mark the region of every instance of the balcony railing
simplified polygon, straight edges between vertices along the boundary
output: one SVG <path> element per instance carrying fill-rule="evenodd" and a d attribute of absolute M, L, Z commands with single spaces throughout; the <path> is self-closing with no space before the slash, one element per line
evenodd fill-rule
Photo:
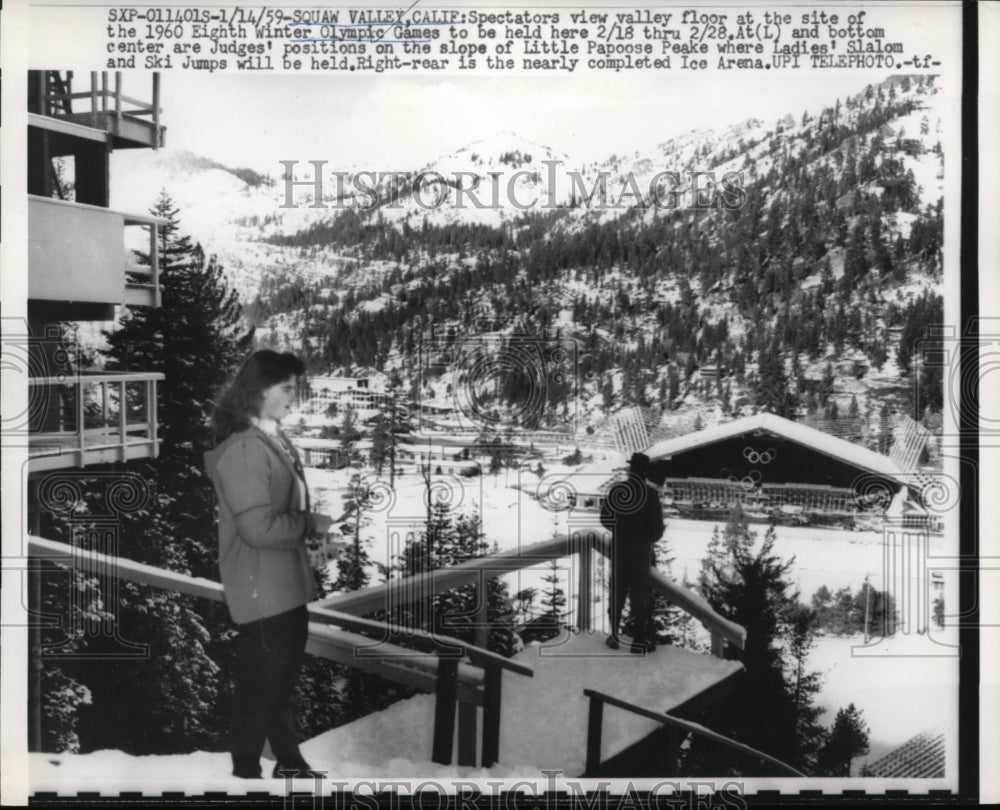
<path fill-rule="evenodd" d="M 668 727 L 676 734 L 694 736 L 726 750 L 734 760 L 741 759 L 752 763 L 749 773 L 756 774 L 762 766 L 771 775 L 802 777 L 806 775 L 791 766 L 765 753 L 716 732 L 698 723 L 668 714 L 649 710 L 595 690 L 585 689 L 584 693 L 590 700 L 589 705 L 586 770 L 585 775 L 595 775 L 602 766 L 601 747 L 604 705 L 608 705 L 642 717 L 648 718 Z M 664 763 L 664 767 L 672 776 L 670 763 Z"/>
<path fill-rule="evenodd" d="M 119 148 L 129 146 L 144 146 L 156 149 L 163 146 L 165 129 L 160 123 L 160 78 L 158 73 L 152 73 L 152 101 L 145 101 L 123 94 L 123 73 L 117 70 L 109 82 L 109 72 L 89 72 L 89 87 L 75 93 L 73 89 L 74 72 L 36 71 L 37 84 L 32 95 L 36 100 L 28 111 L 44 117 L 57 119 L 106 131 L 119 140 L 115 145 Z"/>
<path fill-rule="evenodd" d="M 149 215 L 124 213 L 102 207 L 33 195 L 29 195 L 29 299 L 113 305 L 121 304 L 151 306 L 160 306 L 158 238 L 160 226 L 166 223 L 166 219 Z M 128 226 L 148 229 L 148 250 L 151 265 L 138 265 L 134 259 L 134 252 L 126 247 L 125 230 Z"/>
<path fill-rule="evenodd" d="M 159 444 L 155 384 L 165 376 L 155 372 L 84 372 L 76 376 L 38 377 L 29 379 L 30 434 L 29 439 L 29 471 L 36 471 L 126 461 L 130 459 L 156 457 Z"/>

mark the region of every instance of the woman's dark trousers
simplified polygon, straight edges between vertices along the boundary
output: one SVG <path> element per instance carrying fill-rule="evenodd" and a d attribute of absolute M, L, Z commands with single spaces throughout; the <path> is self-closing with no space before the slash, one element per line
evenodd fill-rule
<path fill-rule="evenodd" d="M 304 605 L 289 611 L 239 626 L 232 718 L 231 750 L 235 775 L 252 778 L 261 775 L 260 758 L 267 739 L 279 766 L 300 767 L 304 762 L 298 746 L 298 729 L 294 714 L 293 691 L 304 656 L 308 632 L 308 613 Z"/>

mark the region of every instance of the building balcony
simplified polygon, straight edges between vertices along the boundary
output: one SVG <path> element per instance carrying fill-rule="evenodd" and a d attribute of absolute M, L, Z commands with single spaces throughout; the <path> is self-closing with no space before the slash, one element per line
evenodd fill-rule
<path fill-rule="evenodd" d="M 88 82 L 78 82 L 74 93 L 74 72 L 44 71 L 29 71 L 29 125 L 49 130 L 56 139 L 63 138 L 95 137 L 95 129 L 112 149 L 131 148 L 158 148 L 164 146 L 165 128 L 160 123 L 159 73 L 152 74 L 151 102 L 124 95 L 122 73 L 90 72 Z"/>
<path fill-rule="evenodd" d="M 161 296 L 159 282 L 158 231 L 166 219 L 147 215 L 128 214 L 97 206 L 29 195 L 29 300 L 63 303 L 62 320 L 105 319 L 116 305 L 159 306 Z M 132 250 L 126 248 L 126 230 L 129 226 L 147 229 L 150 265 L 137 265 Z"/>
<path fill-rule="evenodd" d="M 157 384 L 165 375 L 154 372 L 101 372 L 81 372 L 74 376 L 37 377 L 29 379 L 29 472 L 121 462 L 139 458 L 152 458 L 158 455 Z"/>

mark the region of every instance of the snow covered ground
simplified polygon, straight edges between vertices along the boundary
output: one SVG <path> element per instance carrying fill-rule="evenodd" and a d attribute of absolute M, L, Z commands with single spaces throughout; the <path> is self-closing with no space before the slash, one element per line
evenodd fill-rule
<path fill-rule="evenodd" d="M 863 638 L 820 637 L 809 664 L 824 675 L 820 704 L 828 709 L 821 721 L 829 726 L 837 710 L 852 702 L 862 709 L 871 729 L 872 755 L 900 743 L 929 726 L 946 727 L 957 714 L 958 658 L 940 657 L 948 640 L 932 629 L 932 636 L 899 637 L 887 657 L 863 657 L 863 652 L 852 648 L 863 643 Z M 526 546 L 590 522 L 596 524 L 595 512 L 549 511 L 536 497 L 574 469 L 548 461 L 542 478 L 525 468 L 471 479 L 437 476 L 438 492 L 460 508 L 478 508 L 488 540 L 503 550 Z M 796 558 L 790 572 L 806 604 L 822 584 L 833 591 L 846 586 L 856 593 L 868 574 L 873 587 L 883 589 L 885 543 L 881 533 L 810 527 L 777 526 L 775 552 L 784 559 Z M 375 560 L 390 562 L 388 537 L 395 531 L 419 530 L 424 517 L 423 484 L 416 474 L 402 478 L 394 501 L 371 513 L 372 522 L 365 530 Z M 670 571 L 675 580 L 696 579 L 716 522 L 669 518 L 664 540 L 672 560 Z M 347 473 L 309 470 L 310 482 L 318 497 L 338 506 Z M 527 587 L 544 588 L 548 567 L 543 565 L 508 575 L 512 593 Z M 560 561 L 560 579 L 567 596 L 569 616 L 575 616 L 576 580 L 572 560 Z M 600 602 L 591 610 L 596 627 L 602 627 L 604 617 L 603 590 L 597 586 L 595 595 Z M 931 536 L 930 555 L 946 554 L 944 538 Z M 616 461 L 609 460 L 603 474 L 593 465 L 594 480 L 605 480 Z M 946 581 L 945 604 L 957 604 L 950 596 L 956 583 Z M 752 523 L 751 528 L 762 539 L 767 526 Z M 901 645 L 908 645 L 906 654 L 924 657 L 897 657 Z M 908 582 L 914 594 L 920 586 L 915 579 Z"/>
<path fill-rule="evenodd" d="M 531 679 L 505 672 L 503 679 L 500 761 L 509 765 L 511 774 L 539 777 L 542 769 L 558 769 L 568 776 L 583 774 L 585 764 L 588 706 L 584 688 L 595 689 L 646 708 L 667 711 L 740 668 L 737 663 L 676 648 L 663 648 L 648 656 L 635 656 L 625 650 L 609 651 L 602 633 L 565 634 L 542 645 L 530 645 L 514 657 L 535 670 Z M 329 761 L 344 751 L 370 762 L 412 756 L 415 751 L 430 751 L 432 743 L 434 696 L 420 695 L 322 734 L 303 745 L 303 751 L 311 763 Z M 658 723 L 617 709 L 605 708 L 601 756 L 606 759 L 655 730 Z"/>
<path fill-rule="evenodd" d="M 505 678 L 500 765 L 488 770 L 428 764 L 434 697 L 423 694 L 305 742 L 304 751 L 316 769 L 328 770 L 332 779 L 406 778 L 469 779 L 537 778 L 548 762 L 570 773 L 582 771 L 583 748 L 575 753 L 575 741 L 585 733 L 586 704 L 581 687 L 568 694 L 562 685 L 578 667 L 593 670 L 594 686 L 644 702 L 650 700 L 649 688 L 685 691 L 685 663 L 725 662 L 680 650 L 664 672 L 667 657 L 609 659 L 601 634 L 572 636 L 576 644 L 594 643 L 601 656 L 540 656 L 536 646 L 521 653 L 537 671 L 529 690 L 509 673 Z M 810 667 L 824 676 L 818 702 L 827 710 L 820 722 L 830 726 L 837 710 L 854 702 L 870 727 L 870 761 L 925 729 L 945 729 L 953 756 L 957 711 L 958 657 L 949 657 L 946 634 L 898 636 L 885 647 L 863 650 L 861 637 L 820 637 L 810 656 Z M 273 780 L 249 783 L 231 777 L 228 753 L 211 753 L 135 758 L 114 750 L 83 755 L 31 754 L 31 789 L 69 793 L 111 786 L 117 791 L 225 791 L 234 794 L 257 790 L 282 792 L 285 783 Z M 549 488 L 574 470 L 546 457 L 542 477 L 526 467 L 475 478 L 434 476 L 434 493 L 460 511 L 473 508 L 481 514 L 487 540 L 504 550 L 529 545 L 597 520 L 595 512 L 547 510 L 546 504 L 559 503 L 558 492 Z M 868 573 L 874 586 L 881 587 L 883 544 L 882 534 L 806 527 L 777 527 L 776 551 L 783 559 L 796 558 L 790 573 L 806 602 L 820 585 L 857 590 Z M 374 561 L 389 565 L 407 531 L 419 531 L 425 518 L 422 478 L 411 471 L 398 480 L 395 495 L 377 487 L 362 534 Z M 695 580 L 716 523 L 670 518 L 665 536 L 674 578 Z M 306 471 L 316 508 L 339 517 L 354 469 Z M 614 711 L 606 717 L 605 757 L 646 732 Z M 512 592 L 528 586 L 543 589 L 547 565 L 508 575 Z M 576 580 L 571 561 L 561 561 L 561 578 L 571 616 L 575 615 Z M 596 479 L 608 476 L 621 460 L 612 454 L 588 467 Z M 508 718 L 530 714 L 537 729 L 530 734 L 516 734 Z M 943 539 L 932 537 L 930 554 L 944 554 Z M 603 604 L 593 606 L 595 624 L 603 625 Z M 362 475 L 362 481 L 373 487 L 375 477 Z M 762 537 L 766 526 L 750 526 Z M 381 580 L 373 564 L 372 583 Z M 598 671 L 611 664 L 616 674 Z M 597 587 L 594 594 L 603 601 L 603 588 Z M 622 667 L 629 667 L 628 678 L 621 677 Z"/>
<path fill-rule="evenodd" d="M 867 649 L 862 636 L 820 638 L 809 656 L 810 667 L 823 673 L 823 683 L 818 702 L 827 712 L 820 718 L 823 725 L 831 725 L 838 709 L 845 708 L 852 702 L 860 709 L 869 728 L 870 752 L 858 762 L 872 761 L 921 732 L 939 729 L 946 731 L 946 744 L 953 756 L 957 750 L 954 736 L 957 731 L 959 663 L 955 648 L 946 646 L 955 634 L 899 636 L 883 644 L 873 642 Z"/>
<path fill-rule="evenodd" d="M 246 780 L 233 777 L 230 755 L 226 752 L 195 752 L 188 754 L 137 757 L 115 750 L 103 750 L 87 754 L 29 754 L 29 783 L 32 793 L 54 793 L 66 796 L 88 791 L 115 795 L 131 791 L 151 795 L 175 791 L 198 795 L 208 792 L 224 792 L 230 796 L 243 796 L 254 792 L 283 793 L 288 789 L 285 779 L 270 779 L 270 763 L 265 761 L 265 778 L 261 780 Z M 446 786 L 455 779 L 510 779 L 522 775 L 538 776 L 537 768 L 524 768 L 522 774 L 508 767 L 499 766 L 489 769 L 437 765 L 423 761 L 414 762 L 404 757 L 378 758 L 366 761 L 355 761 L 353 748 L 345 747 L 334 758 L 321 761 L 314 757 L 310 764 L 321 771 L 327 770 L 328 776 L 317 786 L 312 780 L 294 780 L 294 790 L 328 793 L 338 790 L 338 780 L 372 780 L 381 782 L 389 778 L 421 778 L 442 780 Z M 311 749 L 303 748 L 310 757 Z"/>

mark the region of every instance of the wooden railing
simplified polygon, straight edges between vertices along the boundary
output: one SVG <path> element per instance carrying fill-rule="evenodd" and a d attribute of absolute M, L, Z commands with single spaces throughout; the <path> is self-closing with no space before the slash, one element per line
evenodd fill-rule
<path fill-rule="evenodd" d="M 592 551 L 610 554 L 610 539 L 596 526 L 529 546 L 471 559 L 453 566 L 390 581 L 377 586 L 329 597 L 310 605 L 309 652 L 436 694 L 432 761 L 444 764 L 451 763 L 457 713 L 459 765 L 476 765 L 477 709 L 483 707 L 481 767 L 490 767 L 498 761 L 503 670 L 532 677 L 533 669 L 484 649 L 487 629 L 485 592 L 490 578 L 575 554 L 579 555 L 578 626 L 582 631 L 591 627 Z M 365 614 L 386 611 L 471 583 L 481 590 L 475 623 L 478 645 L 467 644 L 451 637 L 361 617 Z M 217 601 L 223 600 L 222 584 L 203 579 L 197 579 L 117 557 L 111 557 L 32 536 L 28 541 L 33 554 L 90 563 L 116 577 Z M 722 657 L 726 640 L 742 649 L 745 629 L 717 614 L 700 595 L 683 588 L 652 569 L 653 587 L 710 629 L 713 655 Z"/>
<path fill-rule="evenodd" d="M 29 445 L 29 455 L 33 470 L 68 466 L 83 466 L 88 463 L 124 461 L 140 450 L 147 456 L 155 456 L 159 445 L 156 387 L 165 376 L 158 372 L 84 372 L 72 376 L 30 377 L 28 382 L 38 406 L 35 410 L 40 416 L 32 421 Z M 130 418 L 130 411 L 139 413 L 139 418 Z"/>
<path fill-rule="evenodd" d="M 767 754 L 718 733 L 695 722 L 670 715 L 649 710 L 591 689 L 585 689 L 584 694 L 590 699 L 589 706 L 585 775 L 592 775 L 598 772 L 601 764 L 601 746 L 604 704 L 606 704 L 655 721 L 681 731 L 685 734 L 692 734 L 727 748 L 747 758 L 772 765 L 779 774 L 800 777 L 806 776 L 791 766 Z"/>
<path fill-rule="evenodd" d="M 159 227 L 168 223 L 165 218 L 149 215 L 123 214 L 123 227 L 137 226 L 148 229 L 149 257 L 149 265 L 144 265 L 133 261 L 125 266 L 126 280 L 126 289 L 125 304 L 148 305 L 147 295 L 152 297 L 152 306 L 161 307 L 162 297 L 159 275 Z"/>
<path fill-rule="evenodd" d="M 120 126 L 123 116 L 149 117 L 158 136 L 154 148 L 163 145 L 159 142 L 160 126 L 160 76 L 155 71 L 152 75 L 152 101 L 147 101 L 127 96 L 123 92 L 122 71 L 115 71 L 113 75 L 113 88 L 109 83 L 109 73 L 93 71 L 89 74 L 89 88 L 81 92 L 73 92 L 74 73 L 68 70 L 64 76 L 57 71 L 45 71 L 44 85 L 42 97 L 42 115 L 57 117 L 68 117 L 85 110 L 75 110 L 74 100 L 90 100 L 87 111 L 95 121 L 98 115 L 112 113 Z"/>
<path fill-rule="evenodd" d="M 330 610 L 314 603 L 308 606 L 310 620 L 307 652 L 342 663 L 436 695 L 432 760 L 441 764 L 451 764 L 457 705 L 483 707 L 481 767 L 491 767 L 499 759 L 500 703 L 503 670 L 530 677 L 533 668 L 451 637 L 399 627 Z M 108 576 L 219 602 L 225 601 L 222 584 L 35 536 L 28 536 L 29 553 L 35 558 L 94 571 Z M 476 765 L 475 714 L 470 725 L 468 714 L 459 717 L 459 765 Z M 393 643 L 393 637 L 406 642 L 407 648 Z"/>
<path fill-rule="evenodd" d="M 610 538 L 604 530 L 596 527 L 576 530 L 570 536 L 562 535 L 536 544 L 471 559 L 462 563 L 328 598 L 322 601 L 323 606 L 358 615 L 395 608 L 455 588 L 471 584 L 484 587 L 487 579 L 572 555 L 579 556 L 578 574 L 577 627 L 581 630 L 589 630 L 593 624 L 591 615 L 593 583 L 592 549 L 608 557 L 611 553 Z M 722 658 L 726 641 L 741 649 L 745 643 L 746 629 L 715 612 L 704 597 L 675 583 L 653 567 L 650 572 L 654 588 L 704 625 L 712 636 L 712 654 Z"/>
<path fill-rule="evenodd" d="M 610 538 L 602 528 L 593 527 L 580 530 L 532 545 L 474 558 L 455 565 L 389 581 L 379 585 L 330 597 L 319 603 L 324 609 L 336 609 L 339 615 L 349 614 L 360 615 L 384 611 L 389 615 L 396 608 L 422 600 L 447 590 L 473 584 L 478 590 L 477 611 L 473 624 L 477 631 L 480 646 L 484 646 L 488 626 L 486 612 L 489 579 L 556 559 L 578 555 L 577 628 L 587 631 L 592 626 L 593 550 L 608 556 L 611 552 Z M 654 588 L 705 625 L 711 634 L 713 655 L 723 657 L 726 640 L 741 650 L 745 642 L 745 629 L 717 614 L 703 597 L 678 585 L 654 569 L 650 573 Z M 460 764 L 464 764 L 461 754 L 462 727 L 474 729 L 475 717 L 474 708 L 459 699 Z M 487 703 L 489 709 L 499 715 L 499 681 L 492 692 L 487 692 L 497 704 Z M 484 728 L 484 738 L 496 739 L 497 731 Z M 491 714 L 489 710 L 484 715 L 484 726 L 489 720 Z M 443 718 L 441 728 L 448 728 L 448 718 Z M 491 759 L 495 752 L 490 748 Z"/>

